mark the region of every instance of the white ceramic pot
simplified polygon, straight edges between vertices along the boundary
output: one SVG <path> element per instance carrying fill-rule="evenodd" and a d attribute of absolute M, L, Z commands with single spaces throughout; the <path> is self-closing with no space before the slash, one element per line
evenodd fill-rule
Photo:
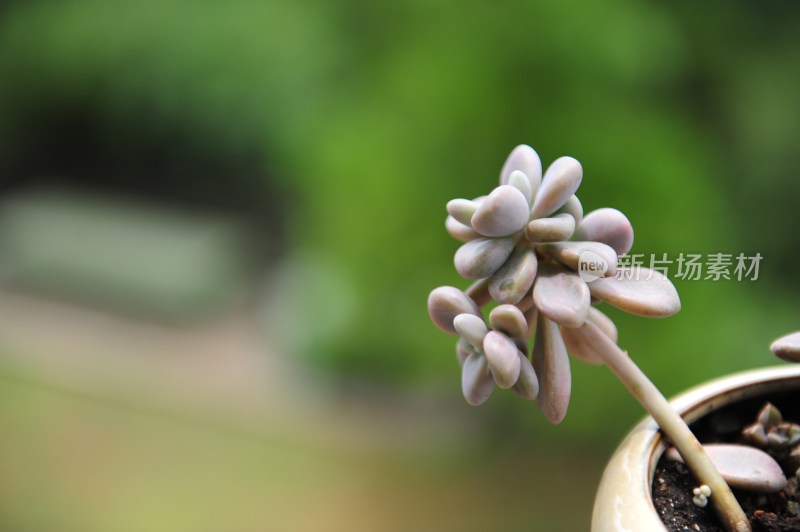
<path fill-rule="evenodd" d="M 651 488 L 655 467 L 666 447 L 660 432 L 653 419 L 648 417 L 634 428 L 616 450 L 605 470 L 598 489 L 592 517 L 592 532 L 667 532 L 655 509 L 651 496 Z M 785 365 L 777 367 L 746 371 L 711 381 L 694 388 L 673 399 L 671 403 L 687 422 L 691 423 L 709 413 L 734 402 L 776 392 L 800 389 L 800 365 Z"/>

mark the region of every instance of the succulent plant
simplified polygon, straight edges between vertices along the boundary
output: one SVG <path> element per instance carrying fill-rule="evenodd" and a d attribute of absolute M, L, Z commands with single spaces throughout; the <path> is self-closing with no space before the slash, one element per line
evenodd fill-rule
<path fill-rule="evenodd" d="M 542 176 L 541 159 L 531 147 L 521 144 L 512 151 L 502 168 L 498 186 L 487 195 L 472 200 L 455 199 L 448 202 L 445 226 L 450 234 L 465 243 L 455 252 L 455 268 L 462 277 L 479 280 L 464 293 L 453 287 L 439 287 L 429 296 L 428 307 L 434 323 L 446 332 L 462 336 L 456 347 L 462 369 L 463 394 L 471 405 L 481 404 L 492 392 L 491 380 L 502 389 L 512 387 L 527 399 L 534 399 L 550 421 L 558 424 L 566 414 L 570 393 L 569 353 L 578 359 L 591 364 L 603 363 L 593 343 L 589 341 L 582 326 L 591 321 L 616 343 L 618 333 L 611 319 L 591 305 L 604 301 L 631 313 L 647 316 L 668 316 L 680 310 L 680 301 L 674 286 L 660 273 L 644 268 L 618 270 L 618 257 L 627 253 L 633 244 L 633 228 L 625 215 L 614 208 L 601 208 L 583 216 L 582 205 L 576 194 L 584 172 L 579 162 L 571 157 L 559 157 Z M 493 300 L 500 304 L 490 316 L 491 331 L 483 324 L 479 308 Z M 498 309 L 514 327 L 513 332 L 496 323 Z M 581 271 L 582 257 L 593 259 L 597 271 Z M 527 339 L 537 330 L 531 361 L 527 355 Z"/>
<path fill-rule="evenodd" d="M 680 310 L 680 299 L 672 283 L 663 274 L 644 267 L 621 267 L 618 259 L 631 249 L 634 232 L 627 217 L 617 209 L 601 208 L 585 215 L 576 194 L 583 177 L 582 165 L 572 157 L 558 157 L 543 174 L 540 157 L 529 145 L 519 145 L 510 153 L 500 173 L 499 185 L 487 195 L 472 199 L 456 199 L 447 203 L 446 228 L 453 237 L 462 242 L 453 260 L 458 274 L 475 282 L 464 291 L 448 285 L 434 289 L 428 297 L 428 312 L 434 324 L 446 333 L 460 336 L 455 348 L 462 372 L 462 391 L 469 404 L 480 405 L 488 399 L 495 387 L 512 388 L 526 399 L 533 399 L 549 421 L 559 424 L 566 414 L 571 391 L 570 356 L 591 364 L 606 364 L 659 424 L 697 479 L 715 494 L 711 501 L 728 530 L 750 531 L 749 523 L 730 490 L 683 420 L 628 355 L 617 346 L 617 331 L 611 319 L 591 305 L 605 302 L 629 313 L 649 317 L 666 317 Z M 499 303 L 490 314 L 487 327 L 481 309 L 494 301 Z M 530 358 L 528 349 L 531 336 L 534 340 Z"/>
<path fill-rule="evenodd" d="M 797 473 L 800 466 L 800 425 L 796 423 L 785 421 L 780 411 L 770 403 L 766 403 L 759 412 L 754 423 L 742 429 L 742 438 L 749 444 L 765 450 L 775 458 L 785 464 L 788 471 Z"/>
<path fill-rule="evenodd" d="M 800 425 L 784 421 L 781 413 L 774 405 L 767 403 L 759 413 L 754 423 L 742 430 L 742 437 L 749 443 L 764 449 L 784 463 L 785 468 L 800 478 Z M 772 342 L 770 348 L 774 355 L 783 360 L 796 363 L 800 361 L 800 330 L 781 337 Z"/>
<path fill-rule="evenodd" d="M 766 449 L 777 458 L 785 460 L 787 468 L 795 471 L 795 475 L 800 476 L 800 425 L 783 421 L 781 413 L 772 405 L 767 403 L 759 413 L 756 422 L 743 430 L 743 437 L 751 443 Z M 774 355 L 781 359 L 791 362 L 800 362 L 800 330 L 778 338 L 769 346 Z"/>

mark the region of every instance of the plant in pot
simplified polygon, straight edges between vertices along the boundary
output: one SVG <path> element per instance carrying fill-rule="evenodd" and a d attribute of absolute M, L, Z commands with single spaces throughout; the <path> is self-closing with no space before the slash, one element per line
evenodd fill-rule
<path fill-rule="evenodd" d="M 627 217 L 617 209 L 601 208 L 585 215 L 576 194 L 582 179 L 582 167 L 576 159 L 564 156 L 554 161 L 543 175 L 540 157 L 529 145 L 519 145 L 511 152 L 501 170 L 499 185 L 487 195 L 472 199 L 455 199 L 447 203 L 446 230 L 463 243 L 454 256 L 455 269 L 463 277 L 474 281 L 465 291 L 448 285 L 434 289 L 428 297 L 428 312 L 435 325 L 445 332 L 457 336 L 456 353 L 461 367 L 463 396 L 472 406 L 484 403 L 496 388 L 509 388 L 536 404 L 549 421 L 558 424 L 566 415 L 571 388 L 569 355 L 588 364 L 606 364 L 652 417 L 658 434 L 663 434 L 676 451 L 670 453 L 684 462 L 694 479 L 690 497 L 698 507 L 709 503 L 725 531 L 751 531 L 750 521 L 712 459 L 720 452 L 707 453 L 687 423 L 617 343 L 617 327 L 595 305 L 604 302 L 637 316 L 666 317 L 680 310 L 680 299 L 673 285 L 664 275 L 648 268 L 622 265 L 621 259 L 633 244 L 633 230 Z M 773 471 L 781 469 L 767 453 L 754 447 L 730 446 L 725 457 L 739 463 L 756 456 Z M 652 530 L 633 521 L 628 528 L 615 521 L 617 513 L 610 512 L 611 526 L 597 525 L 597 505 L 593 527 L 598 530 Z M 611 500 L 603 502 L 625 515 L 626 500 Z M 482 308 L 491 308 L 486 325 Z M 534 343 L 529 357 L 528 348 L 531 337 Z"/>
<path fill-rule="evenodd" d="M 800 406 L 800 367 L 780 366 L 747 371 L 717 379 L 685 392 L 671 402 L 704 444 L 704 448 L 734 491 L 755 530 L 785 531 L 800 530 L 800 505 L 798 499 L 798 471 L 800 452 Z M 620 445 L 606 467 L 596 496 L 592 522 L 593 531 L 620 530 L 692 530 L 721 531 L 725 529 L 706 508 L 697 507 L 690 474 L 678 462 L 677 452 L 669 447 L 662 432 L 652 418 L 647 418 L 634 428 Z M 773 342 L 772 349 L 781 359 L 800 361 L 800 336 L 796 333 Z M 753 449 L 762 449 L 767 455 Z"/>

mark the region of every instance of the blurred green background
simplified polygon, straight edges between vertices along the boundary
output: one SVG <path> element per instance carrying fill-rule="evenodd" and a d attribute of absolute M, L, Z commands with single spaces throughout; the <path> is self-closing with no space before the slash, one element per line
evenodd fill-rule
<path fill-rule="evenodd" d="M 58 368 L 49 372 L 20 363 L 35 347 L 0 336 L 3 359 L 0 386 L 0 524 L 4 530 L 161 531 L 350 530 L 582 530 L 588 526 L 593 493 L 605 459 L 642 412 L 606 369 L 574 364 L 571 410 L 562 426 L 549 426 L 532 406 L 500 392 L 477 411 L 462 405 L 452 340 L 430 325 L 425 309 L 426 294 L 436 285 L 466 286 L 451 266 L 457 244 L 443 230 L 446 200 L 483 194 L 493 186 L 507 153 L 520 142 L 536 147 L 545 164 L 561 155 L 575 156 L 586 169 L 580 195 L 586 210 L 610 205 L 628 214 L 636 233 L 633 253 L 762 253 L 758 281 L 676 281 L 684 307 L 674 318 L 652 321 L 609 311 L 620 329 L 620 342 L 668 396 L 713 376 L 774 363 L 766 348 L 770 340 L 798 327 L 800 191 L 800 4 L 782 1 L 651 2 L 638 0 L 509 2 L 339 1 L 120 2 L 31 0 L 0 5 L 0 199 L 7 198 L 5 241 L 30 243 L 25 227 L 18 230 L 20 193 L 43 184 L 153 199 L 180 213 L 187 206 L 225 214 L 225 232 L 234 218 L 251 242 L 237 263 L 233 237 L 218 245 L 210 240 L 141 282 L 135 256 L 100 267 L 113 240 L 126 249 L 131 233 L 92 218 L 80 222 L 108 229 L 100 247 L 80 246 L 63 279 L 56 269 L 38 271 L 22 284 L 35 293 L 115 309 L 135 306 L 135 317 L 201 330 L 209 314 L 199 306 L 225 307 L 230 279 L 259 279 L 242 289 L 256 327 L 280 367 L 294 376 L 278 410 L 304 412 L 283 425 L 256 417 L 245 423 L 198 408 L 193 416 L 176 415 L 170 403 L 142 406 L 141 391 L 118 397 L 82 387 L 80 370 L 62 387 Z M 11 246 L 0 257 L 19 271 L 34 251 Z M 168 233 L 152 228 L 164 238 L 134 253 L 153 257 L 171 245 Z M 43 322 L 39 336 L 54 335 L 48 360 L 59 360 L 59 337 Z M 397 429 L 414 435 L 412 443 L 394 441 Z M 141 217 L 139 213 L 114 222 L 128 228 Z M 216 402 L 210 389 L 199 405 Z"/>

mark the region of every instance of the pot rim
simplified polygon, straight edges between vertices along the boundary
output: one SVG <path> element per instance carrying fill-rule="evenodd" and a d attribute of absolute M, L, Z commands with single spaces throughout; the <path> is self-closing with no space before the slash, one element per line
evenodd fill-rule
<path fill-rule="evenodd" d="M 634 427 L 619 446 L 610 459 L 601 479 L 596 495 L 592 518 L 592 532 L 639 532 L 643 530 L 658 532 L 667 532 L 657 513 L 651 497 L 651 486 L 656 463 L 666 448 L 660 430 L 654 420 L 648 416 Z M 689 424 L 711 412 L 736 401 L 800 386 L 800 365 L 783 365 L 744 371 L 712 380 L 694 387 L 669 401 L 679 413 Z"/>

